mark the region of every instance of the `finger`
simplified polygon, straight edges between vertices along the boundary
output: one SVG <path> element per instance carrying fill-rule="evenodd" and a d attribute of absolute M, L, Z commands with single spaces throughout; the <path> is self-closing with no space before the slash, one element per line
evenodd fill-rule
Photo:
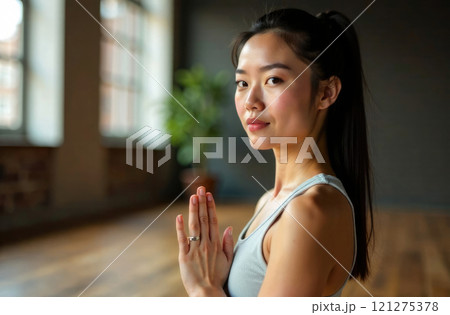
<path fill-rule="evenodd" d="M 192 195 L 190 199 L 189 208 L 189 236 L 200 236 L 200 228 L 198 216 L 198 199 L 197 195 Z M 198 245 L 199 241 L 191 241 L 190 244 L 190 249 L 194 248 Z"/>
<path fill-rule="evenodd" d="M 201 186 L 197 189 L 197 193 L 199 202 L 199 220 L 200 226 L 201 242 L 208 241 L 209 239 L 209 223 L 207 207 L 206 202 L 206 194 L 205 187 Z"/>
<path fill-rule="evenodd" d="M 189 252 L 189 245 L 186 234 L 184 228 L 184 222 L 183 217 L 181 214 L 177 216 L 176 221 L 176 226 L 177 236 L 179 248 L 179 253 L 185 255 Z"/>
<path fill-rule="evenodd" d="M 220 241 L 218 223 L 215 204 L 214 199 L 211 193 L 209 191 L 206 195 L 209 223 L 209 230 L 210 238 L 212 242 L 216 241 Z"/>
<path fill-rule="evenodd" d="M 223 245 L 223 250 L 226 256 L 229 263 L 231 263 L 233 258 L 234 252 L 234 243 L 232 235 L 233 228 L 231 226 L 224 230 L 222 247 Z"/>

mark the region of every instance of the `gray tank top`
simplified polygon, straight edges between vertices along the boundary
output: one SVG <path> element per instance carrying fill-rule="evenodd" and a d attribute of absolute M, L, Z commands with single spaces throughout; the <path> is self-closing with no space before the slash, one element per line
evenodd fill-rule
<path fill-rule="evenodd" d="M 353 205 L 345 190 L 341 181 L 337 178 L 331 175 L 321 173 L 301 183 L 273 213 L 268 216 L 253 232 L 244 239 L 245 234 L 258 213 L 253 216 L 241 232 L 234 249 L 234 256 L 228 279 L 225 285 L 225 289 L 230 296 L 243 297 L 256 297 L 258 294 L 264 279 L 267 267 L 263 254 L 263 239 L 268 229 L 282 212 L 290 201 L 295 197 L 302 194 L 311 187 L 318 184 L 328 184 L 339 190 L 348 200 L 352 209 L 354 228 L 354 251 L 352 267 L 350 273 L 353 269 L 356 258 L 356 250 L 357 246 L 355 218 Z M 339 290 L 332 295 L 332 297 L 341 296 L 342 291 L 350 276 L 347 276 L 346 280 Z"/>

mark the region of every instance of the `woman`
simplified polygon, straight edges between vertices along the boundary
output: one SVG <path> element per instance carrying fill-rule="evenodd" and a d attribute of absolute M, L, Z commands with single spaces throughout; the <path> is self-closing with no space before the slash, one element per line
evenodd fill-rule
<path fill-rule="evenodd" d="M 257 204 L 255 214 L 241 233 L 233 253 L 232 227 L 228 227 L 220 239 L 213 196 L 202 187 L 189 200 L 189 239 L 184 229 L 184 222 L 181 215 L 177 216 L 176 224 L 179 246 L 179 262 L 183 283 L 189 296 L 339 296 L 349 277 L 365 280 L 369 273 L 368 247 L 373 233 L 371 178 L 364 105 L 364 79 L 357 36 L 352 26 L 326 50 L 325 49 L 351 22 L 337 11 L 322 13 L 316 17 L 297 9 L 282 9 L 267 14 L 257 20 L 250 30 L 239 35 L 234 44 L 232 57 L 236 70 L 236 85 L 235 102 L 238 115 L 254 147 L 261 150 L 272 149 L 276 159 L 275 187 L 263 195 Z M 299 161 L 304 140 L 312 138 L 320 153 Z M 370 217 L 370 233 L 366 225 L 366 215 Z"/>

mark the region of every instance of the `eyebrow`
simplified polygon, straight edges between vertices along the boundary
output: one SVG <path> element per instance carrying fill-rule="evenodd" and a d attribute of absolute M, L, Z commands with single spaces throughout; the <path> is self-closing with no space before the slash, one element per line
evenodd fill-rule
<path fill-rule="evenodd" d="M 260 67 L 260 72 L 264 72 L 277 68 L 289 70 L 293 70 L 290 67 L 282 63 L 272 63 L 274 64 L 270 64 Z M 245 74 L 246 72 L 245 70 L 237 68 L 235 72 L 237 73 L 235 74 Z"/>

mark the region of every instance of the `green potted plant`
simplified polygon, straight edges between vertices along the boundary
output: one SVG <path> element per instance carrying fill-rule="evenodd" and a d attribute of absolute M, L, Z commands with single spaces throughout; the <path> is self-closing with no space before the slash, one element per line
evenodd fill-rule
<path fill-rule="evenodd" d="M 165 125 L 167 132 L 172 135 L 171 141 L 176 150 L 177 161 L 185 168 L 180 175 L 180 179 L 185 186 L 189 185 L 197 176 L 200 176 L 196 182 L 196 184 L 191 186 L 187 193 L 193 195 L 197 186 L 204 185 L 208 191 L 214 192 L 216 184 L 217 178 L 208 168 L 208 162 L 204 155 L 200 153 L 200 163 L 193 163 L 193 137 L 214 137 L 220 135 L 220 122 L 219 118 L 221 113 L 220 106 L 224 99 L 225 95 L 225 88 L 228 81 L 228 76 L 226 72 L 222 71 L 213 76 L 209 76 L 203 67 L 199 66 L 195 66 L 189 69 L 181 69 L 175 72 L 175 85 L 172 93 L 174 98 L 169 96 L 166 100 L 165 113 L 166 118 Z M 179 105 L 177 99 L 183 106 Z"/>

